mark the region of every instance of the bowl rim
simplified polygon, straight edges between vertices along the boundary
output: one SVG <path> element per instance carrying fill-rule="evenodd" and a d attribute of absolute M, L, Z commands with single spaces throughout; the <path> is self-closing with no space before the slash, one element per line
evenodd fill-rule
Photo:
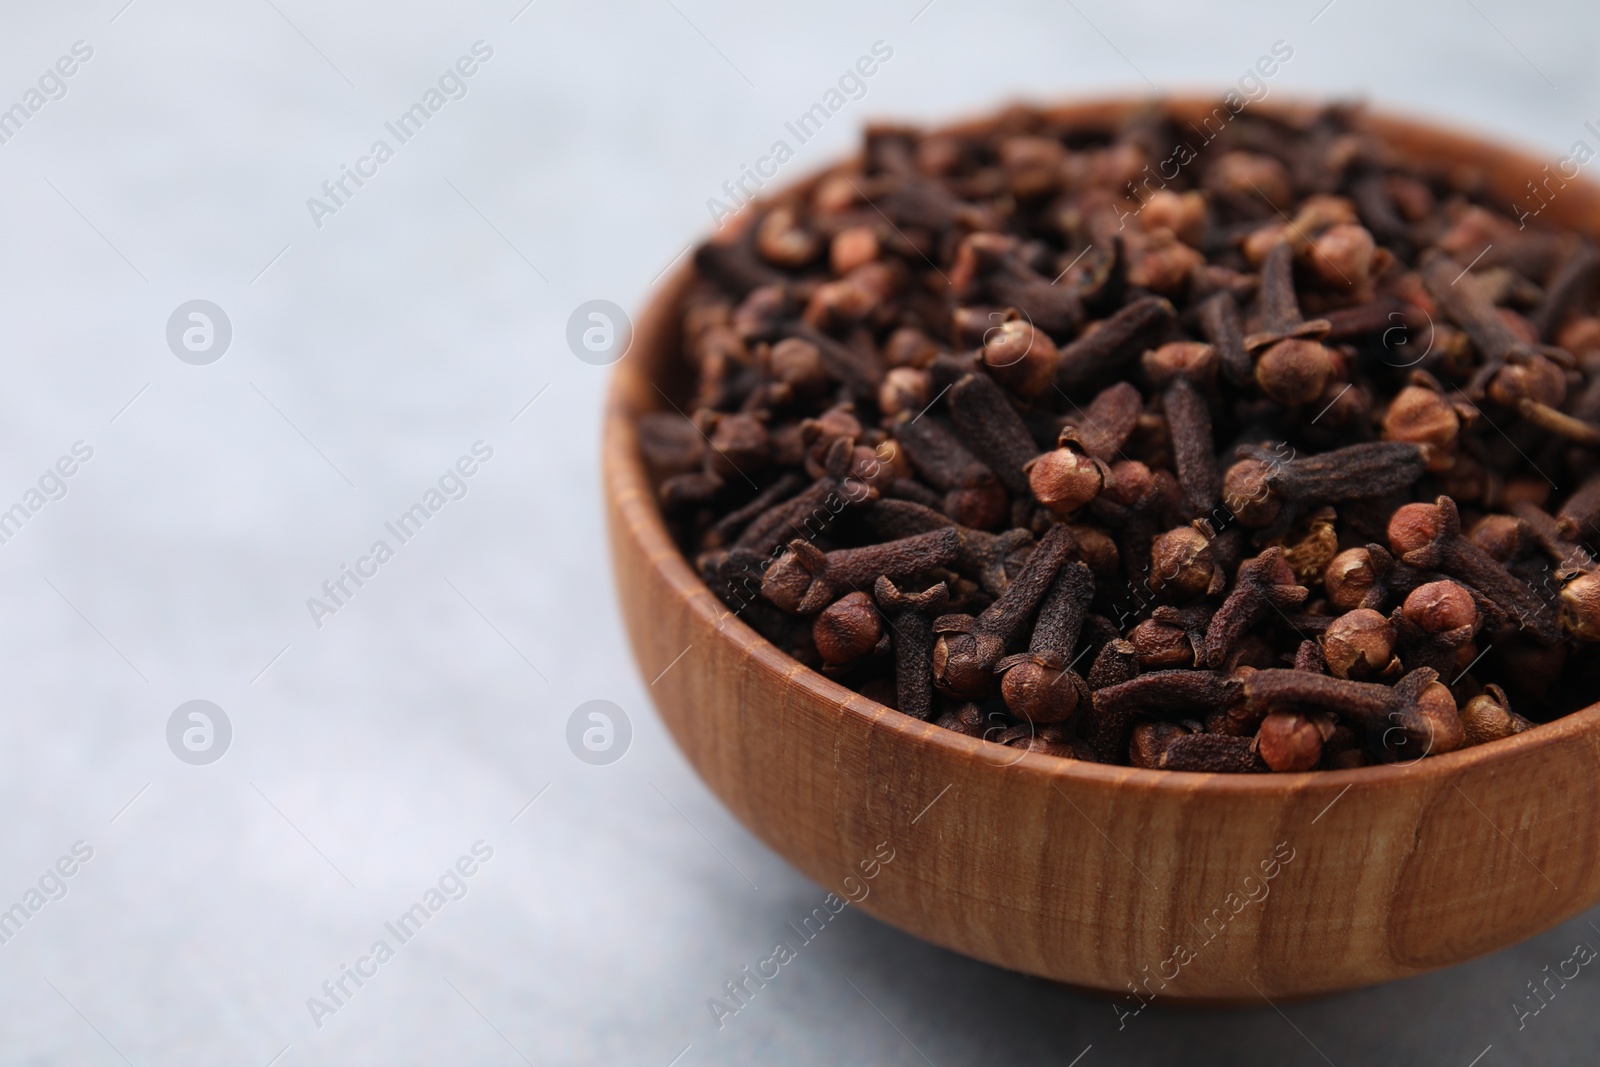
<path fill-rule="evenodd" d="M 604 484 L 627 535 L 637 540 L 646 560 L 691 611 L 722 639 L 737 645 L 751 665 L 856 719 L 868 730 L 941 750 L 948 756 L 965 760 L 981 758 L 997 771 L 1080 785 L 1120 786 L 1148 792 L 1254 797 L 1302 791 L 1307 788 L 1369 789 L 1438 784 L 1483 765 L 1507 763 L 1549 747 L 1584 738 L 1600 738 L 1600 701 L 1519 734 L 1408 763 L 1376 764 L 1351 769 L 1239 774 L 1151 769 L 1086 761 L 1016 749 L 952 731 L 913 717 L 868 698 L 793 659 L 749 626 L 712 593 L 669 534 L 637 445 L 636 417 L 657 407 L 640 401 L 652 391 L 667 399 L 655 383 L 662 363 L 673 355 L 677 300 L 697 274 L 691 259 L 651 287 L 629 348 L 610 376 L 602 425 Z M 1418 134 L 1461 155 L 1500 159 L 1502 167 L 1524 166 L 1531 175 L 1544 166 L 1526 151 L 1434 120 L 1387 109 L 1370 109 L 1363 102 L 1360 122 L 1389 140 Z M 1181 114 L 1217 107 L 1218 96 L 1175 94 L 1161 97 L 1095 96 L 1040 106 L 1043 115 L 1085 123 L 1154 104 Z M 801 189 L 859 155 L 838 158 L 774 190 L 779 194 Z M 940 132 L 969 133 L 994 123 L 997 110 L 930 128 Z M 1251 105 L 1259 111 L 1282 114 L 1317 102 L 1304 98 Z M 1600 211 L 1600 187 L 1580 178 L 1567 184 L 1582 187 Z M 738 209 L 739 216 L 770 201 L 768 194 Z M 988 757 L 1005 752 L 1003 763 Z"/>

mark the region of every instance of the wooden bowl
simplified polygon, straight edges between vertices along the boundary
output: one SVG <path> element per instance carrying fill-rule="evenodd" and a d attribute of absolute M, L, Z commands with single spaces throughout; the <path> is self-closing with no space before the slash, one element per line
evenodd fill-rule
<path fill-rule="evenodd" d="M 1025 753 L 923 723 L 865 698 L 790 659 L 729 612 L 698 578 L 667 534 L 637 448 L 634 422 L 684 383 L 674 305 L 693 274 L 687 266 L 653 298 L 613 379 L 604 428 L 604 470 L 615 572 L 633 648 L 666 725 L 697 772 L 747 828 L 812 878 L 875 916 L 928 941 L 1012 970 L 1126 995 L 1128 1011 L 1152 996 L 1209 1000 L 1310 995 L 1400 978 L 1488 953 L 1545 930 L 1600 901 L 1600 704 L 1509 739 L 1405 765 L 1295 774 L 1219 775 L 1134 769 Z M 1505 203 L 1515 203 L 1541 165 L 1527 155 L 1414 121 L 1373 115 L 1364 121 L 1402 151 L 1479 168 Z M 1540 218 L 1592 234 L 1600 232 L 1600 187 L 1570 181 Z M 1136 105 L 1112 100 L 1056 109 L 1064 121 L 1103 122 Z M 1177 113 L 1206 113 L 1207 106 L 1191 99 L 1170 104 Z"/>

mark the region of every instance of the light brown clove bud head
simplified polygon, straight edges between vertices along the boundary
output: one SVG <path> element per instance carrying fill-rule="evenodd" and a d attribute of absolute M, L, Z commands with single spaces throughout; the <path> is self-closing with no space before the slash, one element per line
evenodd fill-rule
<path fill-rule="evenodd" d="M 1147 232 L 1162 228 L 1170 229 L 1179 239 L 1192 246 L 1198 246 L 1204 235 L 1207 212 L 1207 205 L 1203 194 L 1195 191 L 1179 193 L 1164 189 L 1155 192 L 1146 200 L 1139 214 L 1140 221 Z"/>
<path fill-rule="evenodd" d="M 1460 748 L 1464 740 L 1464 730 L 1454 697 L 1443 683 L 1436 681 L 1429 684 L 1418 697 L 1416 712 L 1422 732 L 1426 739 L 1420 753 L 1424 755 L 1440 755 Z M 1418 753 L 1401 751 L 1401 759 L 1413 758 Z"/>
<path fill-rule="evenodd" d="M 812 327 L 823 330 L 831 330 L 861 322 L 876 309 L 880 302 L 880 297 L 852 278 L 825 282 L 814 290 L 802 315 L 803 321 Z"/>
<path fill-rule="evenodd" d="M 1461 709 L 1460 716 L 1463 725 L 1465 746 L 1471 746 L 1505 738 L 1532 728 L 1533 722 L 1512 711 L 1505 693 L 1497 686 L 1490 685 L 1485 692 L 1474 697 Z"/>
<path fill-rule="evenodd" d="M 1397 509 L 1391 517 L 1387 529 L 1390 550 L 1399 558 L 1433 543 L 1440 533 L 1442 518 L 1439 507 L 1435 504 L 1425 503 L 1409 503 Z"/>
<path fill-rule="evenodd" d="M 1070 448 L 1063 447 L 1036 457 L 1027 468 L 1030 488 L 1040 504 L 1059 516 L 1068 517 L 1092 501 L 1105 486 L 1105 468 L 1093 459 Z"/>
<path fill-rule="evenodd" d="M 1270 222 L 1247 234 L 1242 241 L 1241 249 L 1247 261 L 1252 267 L 1260 268 L 1273 249 L 1279 245 L 1290 242 L 1296 235 L 1289 225 L 1282 222 Z"/>
<path fill-rule="evenodd" d="M 1271 156 L 1243 151 L 1231 151 L 1219 156 L 1205 174 L 1203 183 L 1206 188 L 1238 195 L 1257 203 L 1263 198 L 1280 209 L 1287 207 L 1293 194 L 1289 173 L 1283 164 Z"/>
<path fill-rule="evenodd" d="M 1497 561 L 1503 563 L 1509 562 L 1521 551 L 1524 539 L 1522 522 L 1514 516 L 1501 514 L 1484 515 L 1476 521 L 1466 535 L 1470 541 Z"/>
<path fill-rule="evenodd" d="M 928 371 L 906 366 L 888 370 L 878 391 L 878 403 L 886 422 L 902 415 L 916 417 L 929 403 L 931 391 L 931 377 Z"/>
<path fill-rule="evenodd" d="M 857 204 L 863 198 L 859 188 L 847 174 L 833 174 L 823 177 L 812 192 L 812 206 L 815 211 L 825 214 L 832 214 L 845 211 Z"/>
<path fill-rule="evenodd" d="M 873 652 L 882 636 L 880 615 L 870 596 L 863 592 L 852 592 L 831 604 L 818 615 L 813 625 L 813 641 L 825 664 L 832 666 L 847 663 Z"/>
<path fill-rule="evenodd" d="M 1418 385 L 1407 385 L 1393 398 L 1383 418 L 1383 437 L 1388 440 L 1413 443 L 1424 446 L 1424 454 L 1430 470 L 1436 473 L 1450 467 L 1460 428 L 1460 418 L 1451 404 L 1436 391 Z"/>
<path fill-rule="evenodd" d="M 1245 459 L 1232 464 L 1225 473 L 1223 484 L 1223 502 L 1244 527 L 1264 528 L 1277 519 L 1282 507 L 1282 501 L 1272 490 L 1268 481 L 1273 469 L 1267 462 L 1254 459 Z"/>
<path fill-rule="evenodd" d="M 879 442 L 873 450 L 874 454 L 878 460 L 889 468 L 893 479 L 915 477 L 915 472 L 908 459 L 901 443 L 891 438 Z"/>
<path fill-rule="evenodd" d="M 800 557 L 792 550 L 786 552 L 767 568 L 762 578 L 761 595 L 784 612 L 797 613 L 813 583 L 813 574 L 801 561 Z"/>
<path fill-rule="evenodd" d="M 1175 296 L 1185 288 L 1195 270 L 1205 264 L 1204 256 L 1169 233 L 1163 231 L 1151 237 L 1143 249 L 1132 256 L 1128 268 L 1127 279 L 1130 284 L 1162 295 Z"/>
<path fill-rule="evenodd" d="M 1576 576 L 1565 584 L 1560 595 L 1560 622 L 1563 630 L 1570 636 L 1584 642 L 1600 642 L 1600 571 L 1593 571 Z"/>
<path fill-rule="evenodd" d="M 935 685 L 945 695 L 957 700 L 982 700 L 994 692 L 996 678 L 992 666 L 996 658 L 988 658 L 979 647 L 978 638 L 970 632 L 941 632 L 936 640 L 932 655 L 932 667 Z M 938 622 L 943 622 L 951 617 L 943 617 Z"/>
<path fill-rule="evenodd" d="M 896 269 L 896 265 L 880 261 L 873 261 L 857 266 L 845 278 L 867 293 L 875 305 L 893 299 L 896 295 L 903 278 L 901 272 Z"/>
<path fill-rule="evenodd" d="M 863 436 L 863 426 L 853 412 L 852 405 L 844 404 L 829 408 L 813 419 L 804 420 L 802 428 L 808 442 L 825 446 L 840 438 L 846 438 L 855 441 Z"/>
<path fill-rule="evenodd" d="M 1102 491 L 1107 500 L 1126 507 L 1136 506 L 1155 490 L 1156 482 L 1153 473 L 1145 463 L 1135 460 L 1124 460 L 1113 463 L 1110 468 L 1111 475 Z"/>
<path fill-rule="evenodd" d="M 879 244 L 873 228 L 869 226 L 852 226 L 839 231 L 834 237 L 830 246 L 830 266 L 835 274 L 842 276 L 859 266 L 877 259 L 879 254 Z"/>
<path fill-rule="evenodd" d="M 1364 599 L 1378 580 L 1370 552 L 1365 548 L 1352 548 L 1339 553 L 1328 564 L 1322 579 L 1325 593 L 1330 603 L 1342 611 L 1350 611 L 1360 607 Z"/>
<path fill-rule="evenodd" d="M 777 208 L 766 215 L 758 226 L 755 243 L 757 252 L 766 260 L 776 265 L 792 269 L 804 266 L 816 255 L 819 245 L 817 238 L 799 224 L 794 212 L 788 208 Z"/>
<path fill-rule="evenodd" d="M 1360 680 L 1376 674 L 1389 665 L 1394 656 L 1395 634 L 1389 620 L 1376 610 L 1359 608 L 1347 612 L 1333 621 L 1321 637 L 1321 646 L 1329 671 L 1337 678 Z"/>
<path fill-rule="evenodd" d="M 1334 374 L 1335 366 L 1332 353 L 1318 342 L 1301 338 L 1291 338 L 1274 343 L 1260 358 L 1254 371 L 1257 384 L 1267 396 L 1285 406 L 1291 407 L 1309 404 L 1321 395 Z"/>
<path fill-rule="evenodd" d="M 1324 194 L 1313 194 L 1302 202 L 1291 224 L 1292 229 L 1297 235 L 1318 234 L 1341 224 L 1358 224 L 1360 219 L 1354 203 L 1346 197 Z"/>
<path fill-rule="evenodd" d="M 741 414 L 720 415 L 710 436 L 711 449 L 707 457 L 709 468 L 723 478 L 749 475 L 764 467 L 770 455 L 770 443 L 767 428 L 756 416 Z"/>
<path fill-rule="evenodd" d="M 832 381 L 816 345 L 800 338 L 787 338 L 773 345 L 768 356 L 768 368 L 773 377 L 789 386 L 797 393 L 807 395 L 819 394 L 825 391 Z"/>
<path fill-rule="evenodd" d="M 1183 526 L 1161 533 L 1152 541 L 1150 582 L 1154 590 L 1178 600 L 1190 600 L 1221 592 L 1225 585 L 1225 575 L 1217 564 L 1209 538 L 1192 526 Z"/>
<path fill-rule="evenodd" d="M 1146 671 L 1195 668 L 1198 655 L 1185 629 L 1146 618 L 1129 632 L 1128 640 L 1137 652 L 1141 669 Z"/>
<path fill-rule="evenodd" d="M 1161 388 L 1180 376 L 1201 384 L 1208 382 L 1215 376 L 1218 361 L 1215 348 L 1209 344 L 1187 341 L 1166 343 L 1143 354 L 1142 364 L 1145 375 L 1153 385 Z"/>
<path fill-rule="evenodd" d="M 1488 386 L 1487 395 L 1496 403 L 1513 408 L 1519 400 L 1525 398 L 1559 409 L 1566 399 L 1567 387 L 1565 372 L 1553 361 L 1541 355 L 1532 355 L 1504 365 L 1496 374 Z"/>
<path fill-rule="evenodd" d="M 953 489 L 946 493 L 943 503 L 943 510 L 946 515 L 960 525 L 980 530 L 997 530 L 1010 519 L 1010 499 L 1003 486 L 993 481 L 977 485 Z"/>
<path fill-rule="evenodd" d="M 1059 359 L 1059 351 L 1050 336 L 1023 319 L 1012 319 L 986 332 L 981 358 L 992 377 L 1022 397 L 1033 400 L 1051 388 Z"/>
<path fill-rule="evenodd" d="M 1437 634 L 1473 625 L 1478 621 L 1478 611 L 1470 593 L 1456 582 L 1446 580 L 1427 583 L 1416 588 L 1407 596 L 1402 608 L 1403 617 L 1426 633 Z"/>
<path fill-rule="evenodd" d="M 1311 242 L 1308 263 L 1323 284 L 1331 288 L 1347 291 L 1359 288 L 1369 279 L 1377 247 L 1372 235 L 1363 226 L 1352 223 L 1340 223 L 1330 227 Z"/>
<path fill-rule="evenodd" d="M 941 352 L 938 345 L 922 331 L 912 327 L 901 327 L 894 331 L 885 344 L 883 355 L 889 367 L 907 367 L 927 368 Z"/>
<path fill-rule="evenodd" d="M 1302 772 L 1314 769 L 1321 758 L 1324 738 L 1321 730 L 1316 722 L 1307 716 L 1290 712 L 1277 712 L 1266 715 L 1256 734 L 1257 752 L 1274 772 Z"/>
<path fill-rule="evenodd" d="M 955 259 L 947 274 L 948 286 L 954 293 L 972 289 L 979 279 L 1015 255 L 1018 243 L 1015 239 L 999 233 L 979 232 L 963 238 L 957 248 Z"/>
<path fill-rule="evenodd" d="M 1098 579 L 1119 574 L 1120 555 L 1116 542 L 1104 529 L 1095 526 L 1073 525 L 1070 529 L 1077 545 L 1078 554 Z"/>
<path fill-rule="evenodd" d="M 1008 708 L 1017 716 L 1035 724 L 1062 723 L 1072 718 L 1086 692 L 1082 682 L 1054 656 L 1025 656 L 1005 668 L 1001 681 L 1001 694 Z"/>
<path fill-rule="evenodd" d="M 850 477 L 881 493 L 887 490 L 899 475 L 893 464 L 887 462 L 872 448 L 862 445 L 857 445 L 852 449 L 849 473 Z M 851 497 L 859 500 L 859 489 L 851 488 Z"/>

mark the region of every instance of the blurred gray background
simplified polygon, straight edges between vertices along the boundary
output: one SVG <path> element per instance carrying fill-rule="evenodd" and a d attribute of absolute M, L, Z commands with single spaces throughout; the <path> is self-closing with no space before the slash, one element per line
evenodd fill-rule
<path fill-rule="evenodd" d="M 1600 1026 L 1587 970 L 1519 1029 L 1513 1003 L 1599 930 L 1582 918 L 1524 945 L 1446 972 L 1325 1000 L 1222 1013 L 1152 1009 L 1119 1030 L 1111 1003 L 983 966 L 912 940 L 850 909 L 720 1030 L 705 1004 L 825 895 L 746 833 L 698 783 L 659 726 L 622 634 L 606 558 L 596 446 L 606 370 L 577 360 L 564 339 L 570 313 L 593 298 L 636 310 L 657 277 L 710 227 L 707 203 L 878 40 L 894 56 L 781 174 L 787 180 L 846 152 L 868 117 L 946 118 L 1012 99 L 1228 87 L 1278 39 L 1294 48 L 1271 94 L 1354 94 L 1561 154 L 1600 113 L 1594 5 L 1474 0 L 1029 5 L 952 0 L 754 5 L 708 0 L 475 0 L 328 5 L 299 0 L 16 0 L 0 13 L 0 108 L 23 104 L 0 146 L 0 506 L 40 504 L 0 548 L 0 909 L 37 890 L 38 910 L 0 946 L 0 1062 L 7 1064 L 937 1064 L 1547 1064 L 1593 1062 Z M 475 843 L 492 854 L 423 928 L 326 1015 L 306 1005 L 372 944 Z M 590 766 L 568 748 L 568 717 L 589 700 L 613 701 L 631 721 L 631 744 L 619 762 Z M 222 308 L 233 334 L 223 357 L 204 366 L 179 360 L 166 339 L 173 311 L 198 298 Z M 480 440 L 493 454 L 407 545 L 384 531 Z M 405 145 L 384 130 L 480 40 L 492 54 Z M 305 605 L 381 537 L 397 554 L 319 621 Z M 213 701 L 232 728 L 222 759 L 190 764 L 223 748 L 221 725 L 169 747 L 168 719 L 188 700 Z M 382 137 L 396 152 L 318 219 L 307 203 Z M 93 455 L 60 481 L 45 474 L 80 441 Z"/>

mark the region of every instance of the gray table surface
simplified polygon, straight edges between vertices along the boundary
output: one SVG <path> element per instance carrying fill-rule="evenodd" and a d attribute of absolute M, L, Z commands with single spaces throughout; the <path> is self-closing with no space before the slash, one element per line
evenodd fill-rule
<path fill-rule="evenodd" d="M 699 783 L 663 732 L 621 633 L 604 546 L 595 446 L 605 370 L 576 360 L 563 339 L 570 313 L 591 298 L 636 308 L 658 275 L 710 226 L 707 204 L 878 40 L 894 55 L 783 171 L 795 175 L 847 149 L 867 117 L 945 118 L 1025 97 L 1228 86 L 1279 39 L 1295 50 L 1268 92 L 1357 94 L 1562 152 L 1600 111 L 1593 5 L 1472 0 L 1116 5 L 1100 0 L 1032 6 L 951 0 L 763 6 L 688 0 L 316 4 L 301 0 L 77 0 L 0 12 L 0 108 L 41 96 L 0 148 L 0 509 L 20 501 L 78 441 L 93 453 L 0 549 L 0 906 L 43 884 L 38 911 L 0 947 L 0 1062 L 7 1064 L 681 1063 L 1429 1063 L 1593 1063 L 1600 1027 L 1587 970 L 1519 1029 L 1514 1003 L 1596 929 L 1584 918 L 1495 956 L 1426 977 L 1319 1001 L 1227 1012 L 1151 1010 L 1120 1029 L 1110 1004 L 935 950 L 849 909 L 736 1016 L 717 1027 L 705 1003 L 824 895 L 743 830 Z M 494 452 L 450 502 L 326 618 L 306 606 L 479 441 Z M 565 740 L 573 709 L 598 698 L 625 708 L 634 735 L 624 759 L 603 767 L 579 762 Z M 224 357 L 203 367 L 176 359 L 165 334 L 174 309 L 196 298 L 222 307 L 233 330 Z M 175 708 L 199 698 L 223 708 L 233 734 L 224 758 L 205 766 L 179 761 L 166 738 Z M 476 843 L 492 855 L 404 945 L 385 930 Z M 491 52 L 404 144 L 385 131 L 479 41 Z M 396 953 L 324 1013 L 307 1003 L 382 937 Z M 348 164 L 370 174 L 322 213 L 307 205 Z M 80 41 L 93 54 L 59 82 L 45 74 Z M 78 843 L 93 855 L 60 882 L 46 873 Z M 381 166 L 359 162 L 381 138 L 394 150 Z"/>

